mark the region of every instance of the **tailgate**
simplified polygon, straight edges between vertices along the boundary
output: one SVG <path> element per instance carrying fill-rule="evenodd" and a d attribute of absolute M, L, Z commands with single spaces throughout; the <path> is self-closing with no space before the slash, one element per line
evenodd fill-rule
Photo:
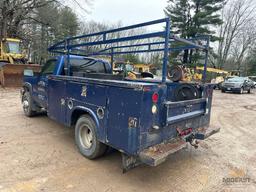
<path fill-rule="evenodd" d="M 167 109 L 167 125 L 170 124 L 176 123 L 181 121 L 199 116 L 203 115 L 207 113 L 206 106 L 207 108 L 207 100 L 209 99 L 201 98 L 199 99 L 192 100 L 173 102 L 167 101 L 165 104 L 165 105 Z"/>

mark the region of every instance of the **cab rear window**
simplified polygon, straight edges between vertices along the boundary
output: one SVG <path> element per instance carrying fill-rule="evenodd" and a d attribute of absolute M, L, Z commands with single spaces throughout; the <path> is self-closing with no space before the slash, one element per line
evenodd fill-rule
<path fill-rule="evenodd" d="M 42 70 L 42 74 L 46 75 L 50 75 L 53 74 L 57 61 L 56 59 L 51 59 L 53 60 L 48 60 L 44 66 L 43 66 Z"/>
<path fill-rule="evenodd" d="M 71 68 L 72 72 L 77 72 L 94 73 L 106 73 L 105 64 L 103 62 L 92 59 L 72 59 L 71 62 Z"/>

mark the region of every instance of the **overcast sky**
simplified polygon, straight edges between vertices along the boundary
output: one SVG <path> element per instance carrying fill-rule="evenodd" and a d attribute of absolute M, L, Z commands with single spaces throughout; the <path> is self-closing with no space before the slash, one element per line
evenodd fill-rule
<path fill-rule="evenodd" d="M 163 10 L 167 4 L 167 0 L 94 0 L 90 8 L 89 9 L 90 13 L 86 16 L 86 20 L 94 20 L 100 22 L 106 22 L 115 23 L 121 21 L 123 25 L 139 23 L 162 18 L 166 17 L 165 16 Z M 82 14 L 80 9 L 80 18 Z M 82 2 L 81 0 L 78 2 Z"/>

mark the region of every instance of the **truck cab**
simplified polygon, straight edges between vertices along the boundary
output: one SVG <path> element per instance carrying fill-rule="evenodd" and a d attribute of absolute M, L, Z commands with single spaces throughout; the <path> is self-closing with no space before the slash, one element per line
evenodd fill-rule
<path fill-rule="evenodd" d="M 48 77 L 52 75 L 64 76 L 67 72 L 67 66 L 65 66 L 65 61 L 67 56 L 63 55 L 62 56 L 58 56 L 50 59 L 46 61 L 46 62 L 42 67 L 40 72 L 35 73 L 31 70 L 25 70 L 24 81 L 24 85 L 25 91 L 23 88 L 22 92 L 28 91 L 31 95 L 31 99 L 33 100 L 33 104 L 27 111 L 27 116 L 33 114 L 40 109 L 47 110 L 48 106 L 48 97 L 47 93 L 48 89 Z M 76 56 L 72 55 L 70 58 L 71 68 L 72 72 L 72 76 L 78 76 L 83 73 L 91 74 L 95 73 L 102 74 L 111 74 L 111 65 L 106 61 L 100 59 L 96 59 L 87 57 Z M 27 101 L 23 101 L 23 107 L 27 106 Z"/>

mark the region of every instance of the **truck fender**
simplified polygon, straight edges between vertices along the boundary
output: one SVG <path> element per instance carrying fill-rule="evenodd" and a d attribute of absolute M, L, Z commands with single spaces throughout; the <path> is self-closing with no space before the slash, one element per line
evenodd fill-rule
<path fill-rule="evenodd" d="M 32 96 L 32 85 L 30 83 L 26 82 L 27 83 L 23 83 L 23 85 L 20 91 L 21 102 L 23 102 L 23 97 L 26 91 L 27 93 L 27 90 L 30 94 Z M 32 100 L 32 108 L 34 111 L 38 111 L 40 109 L 33 99 L 33 97 Z"/>
<path fill-rule="evenodd" d="M 20 90 L 20 98 L 22 103 L 23 101 L 23 97 L 26 91 L 27 92 L 28 91 L 31 95 L 32 91 L 32 85 L 31 84 L 26 82 L 27 83 L 23 83 L 22 88 Z"/>
<path fill-rule="evenodd" d="M 96 114 L 90 109 L 83 106 L 78 106 L 74 107 L 71 113 L 71 119 L 70 123 L 72 127 L 73 124 L 74 126 L 80 115 L 81 116 L 82 114 L 86 114 L 90 115 L 90 116 L 95 122 L 98 130 L 99 128 L 99 121 Z"/>
<path fill-rule="evenodd" d="M 23 84 L 21 91 L 21 95 L 23 96 L 25 92 L 25 91 L 29 91 L 31 95 L 32 89 L 32 85 L 29 83 L 27 82 Z"/>

